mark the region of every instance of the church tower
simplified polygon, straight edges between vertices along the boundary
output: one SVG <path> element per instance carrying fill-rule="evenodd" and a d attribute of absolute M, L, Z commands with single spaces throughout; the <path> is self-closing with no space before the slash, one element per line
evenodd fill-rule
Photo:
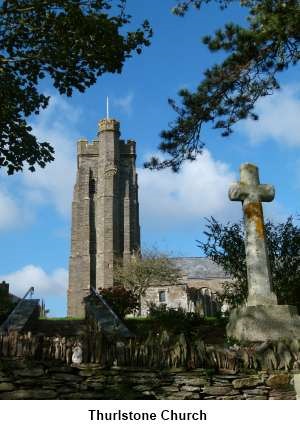
<path fill-rule="evenodd" d="M 113 119 L 107 119 L 100 120 L 97 139 L 90 144 L 87 140 L 81 139 L 77 145 L 77 176 L 73 195 L 72 212 L 71 252 L 69 268 L 68 315 L 74 317 L 84 317 L 84 307 L 83 300 L 89 293 L 91 288 L 96 289 L 114 287 L 113 271 L 116 259 L 122 259 L 125 263 L 140 247 L 140 233 L 137 177 L 135 164 L 136 158 L 135 142 L 131 140 L 125 141 L 120 139 L 119 122 Z"/>

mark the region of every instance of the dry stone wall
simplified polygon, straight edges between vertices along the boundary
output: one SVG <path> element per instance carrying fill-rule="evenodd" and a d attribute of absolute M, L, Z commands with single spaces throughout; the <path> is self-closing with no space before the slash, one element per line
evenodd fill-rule
<path fill-rule="evenodd" d="M 271 372 L 254 371 L 232 375 L 218 373 L 205 369 L 196 369 L 192 371 L 180 370 L 152 370 L 121 368 L 102 368 L 98 365 L 90 365 L 68 366 L 60 362 L 29 361 L 14 359 L 2 358 L 0 362 L 0 399 L 12 400 L 17 399 L 107 399 L 198 400 L 255 400 L 296 399 L 296 394 L 293 383 L 294 373 L 285 371 Z"/>

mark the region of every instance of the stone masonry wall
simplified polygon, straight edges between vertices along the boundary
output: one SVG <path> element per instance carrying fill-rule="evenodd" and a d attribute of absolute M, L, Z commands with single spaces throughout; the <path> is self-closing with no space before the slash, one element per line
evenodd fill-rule
<path fill-rule="evenodd" d="M 296 394 L 293 384 L 293 372 L 261 372 L 255 371 L 233 375 L 227 374 L 218 374 L 211 370 L 196 369 L 192 371 L 178 370 L 174 371 L 170 370 L 159 371 L 139 369 L 117 368 L 104 369 L 96 365 L 67 366 L 59 362 L 26 361 L 14 359 L 0 359 L 0 399 L 12 400 L 17 399 L 128 399 L 209 400 L 255 400 L 296 399 Z"/>

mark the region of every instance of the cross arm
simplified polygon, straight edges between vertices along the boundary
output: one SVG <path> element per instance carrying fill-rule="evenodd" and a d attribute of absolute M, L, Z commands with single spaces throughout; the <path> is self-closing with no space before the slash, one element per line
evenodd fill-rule
<path fill-rule="evenodd" d="M 235 182 L 230 186 L 228 195 L 231 201 L 242 201 L 248 199 L 248 201 L 261 202 L 269 202 L 273 200 L 275 195 L 275 190 L 273 186 L 264 184 L 257 185 L 251 184 L 247 184 L 243 182 Z"/>
<path fill-rule="evenodd" d="M 275 190 L 274 186 L 265 184 L 260 184 L 258 188 L 258 193 L 260 201 L 264 202 L 268 202 L 273 201 L 273 200 L 275 196 Z"/>
<path fill-rule="evenodd" d="M 251 190 L 250 191 L 250 186 L 247 184 L 239 182 L 235 182 L 230 186 L 228 194 L 230 200 L 233 201 L 243 201 L 248 197 Z"/>

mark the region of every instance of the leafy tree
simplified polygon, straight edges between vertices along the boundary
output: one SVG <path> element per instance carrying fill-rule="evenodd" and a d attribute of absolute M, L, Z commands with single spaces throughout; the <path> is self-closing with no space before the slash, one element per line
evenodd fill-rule
<path fill-rule="evenodd" d="M 240 5 L 248 9 L 248 26 L 244 27 L 230 22 L 222 29 L 217 30 L 214 36 L 206 36 L 203 40 L 211 52 L 224 51 L 227 55 L 223 62 L 208 69 L 195 92 L 191 92 L 186 89 L 180 90 L 181 106 L 170 98 L 169 103 L 173 108 L 178 116 L 169 129 L 161 133 L 162 140 L 159 149 L 170 157 L 161 162 L 158 158 L 153 158 L 144 166 L 153 169 L 161 169 L 170 166 L 174 171 L 178 171 L 184 160 L 195 160 L 197 154 L 201 154 L 204 144 L 201 138 L 203 126 L 209 123 L 213 128 L 222 130 L 222 136 L 228 136 L 232 133 L 234 124 L 243 119 L 250 118 L 257 121 L 258 117 L 254 110 L 256 102 L 262 97 L 273 94 L 274 91 L 279 89 L 278 74 L 289 67 L 298 63 L 300 58 L 299 42 L 300 38 L 300 0 L 240 0 Z M 175 15 L 183 16 L 192 5 L 199 9 L 203 5 L 214 0 L 188 0 L 178 2 L 174 10 Z M 215 0 L 223 9 L 236 0 Z"/>
<path fill-rule="evenodd" d="M 28 118 L 31 114 L 37 114 L 48 105 L 49 97 L 42 93 L 39 86 L 41 80 L 46 77 L 50 78 L 55 88 L 61 93 L 71 97 L 74 88 L 82 92 L 96 82 L 97 77 L 106 72 L 121 72 L 124 62 L 135 52 L 140 53 L 143 46 L 148 46 L 151 35 L 151 29 L 147 20 L 135 31 L 124 31 L 126 26 L 130 24 L 131 18 L 125 11 L 126 0 L 4 0 L 0 5 L 0 167 L 5 167 L 9 175 L 22 170 L 25 163 L 32 172 L 38 166 L 43 167 L 54 159 L 54 150 L 50 143 L 38 141 L 27 122 Z"/>
<path fill-rule="evenodd" d="M 175 283 L 180 279 L 180 271 L 167 256 L 154 250 L 148 250 L 143 253 L 142 257 L 137 256 L 133 258 L 128 262 L 124 264 L 120 263 L 116 265 L 114 272 L 115 281 L 140 296 L 145 294 L 147 288 L 150 286 L 166 283 L 170 284 Z"/>
<path fill-rule="evenodd" d="M 242 222 L 223 225 L 213 218 L 209 218 L 205 233 L 207 238 L 205 242 L 198 241 L 200 247 L 204 252 L 206 256 L 222 267 L 224 271 L 233 281 L 224 283 L 224 293 L 223 297 L 228 303 L 234 307 L 245 302 L 247 295 L 247 278 L 246 261 L 244 239 L 245 234 Z M 300 228 L 293 223 L 293 218 L 289 217 L 286 221 L 276 225 L 268 220 L 265 225 L 266 236 L 274 291 L 277 296 L 279 304 L 288 304 L 297 306 L 299 312 L 300 310 Z"/>
<path fill-rule="evenodd" d="M 110 288 L 103 288 L 99 290 L 100 293 L 103 297 L 109 304 L 116 313 L 122 318 L 131 313 L 139 309 L 139 300 L 138 296 L 131 291 L 127 289 L 122 286 L 117 286 Z"/>

